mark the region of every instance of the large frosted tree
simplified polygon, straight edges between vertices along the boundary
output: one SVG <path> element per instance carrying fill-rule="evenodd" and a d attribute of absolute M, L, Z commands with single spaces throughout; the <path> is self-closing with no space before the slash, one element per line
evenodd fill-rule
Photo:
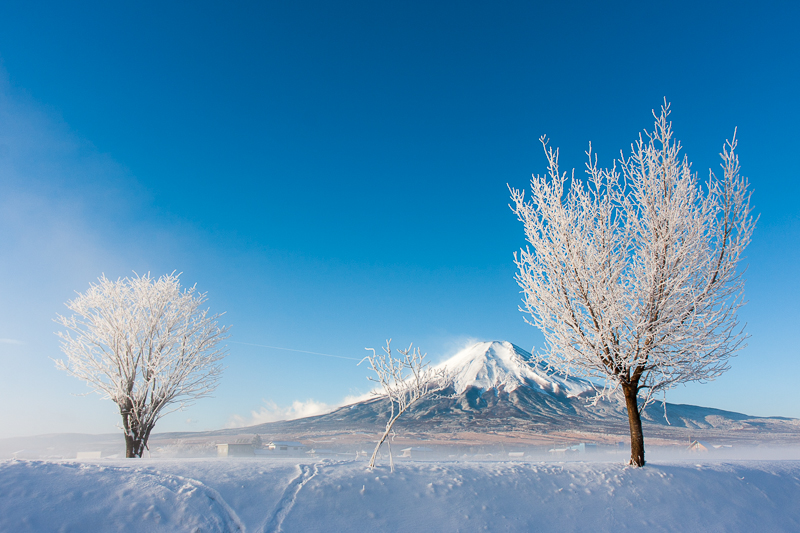
<path fill-rule="evenodd" d="M 754 229 L 747 179 L 740 176 L 735 136 L 722 147 L 722 177 L 709 172 L 709 178 L 702 184 L 674 138 L 666 102 L 656 119 L 654 129 L 633 144 L 631 156 L 621 158 L 611 169 L 600 169 L 589 147 L 585 182 L 559 171 L 557 150 L 548 148 L 546 137 L 541 138 L 549 165 L 547 176 L 533 175 L 529 199 L 522 190 L 511 189 L 514 211 L 524 226 L 528 246 L 514 257 L 519 271 L 516 277 L 524 295 L 521 310 L 531 316 L 527 320 L 543 332 L 546 345 L 540 356 L 556 371 L 600 379 L 603 383 L 602 396 L 621 389 L 627 407 L 631 438 L 631 465 L 645 465 L 641 411 L 655 396 L 680 383 L 712 380 L 728 369 L 727 360 L 742 347 L 746 337 L 736 315 L 743 303 L 743 274 L 737 267 Z"/>
<path fill-rule="evenodd" d="M 93 390 L 116 403 L 120 411 L 126 444 L 126 457 L 141 457 L 156 422 L 167 413 L 178 410 L 213 391 L 222 372 L 221 360 L 227 352 L 218 345 L 226 336 L 227 328 L 217 326 L 218 315 L 212 315 L 202 307 L 206 299 L 205 294 L 197 293 L 194 287 L 181 290 L 179 276 L 172 273 L 156 280 L 147 275 L 112 281 L 103 276 L 84 293 L 65 304 L 74 314 L 69 317 L 59 315 L 56 321 L 68 330 L 58 333 L 67 360 L 56 360 L 57 367 L 86 382 Z"/>

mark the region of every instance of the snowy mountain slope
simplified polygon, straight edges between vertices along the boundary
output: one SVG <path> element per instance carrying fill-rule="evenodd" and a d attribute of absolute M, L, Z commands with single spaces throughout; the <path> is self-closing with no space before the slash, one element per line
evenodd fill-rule
<path fill-rule="evenodd" d="M 588 419 L 614 419 L 628 423 L 619 402 L 606 402 L 592 407 L 590 400 L 596 395 L 592 383 L 582 379 L 560 376 L 547 372 L 543 365 L 537 364 L 530 353 L 507 341 L 478 342 L 460 351 L 436 367 L 448 369 L 453 376 L 453 385 L 436 397 L 422 401 L 405 414 L 405 424 L 416 425 L 434 423 L 442 427 L 467 429 L 477 420 L 490 424 L 494 421 L 503 425 L 514 424 L 548 426 L 579 427 Z M 373 399 L 334 411 L 328 416 L 348 420 L 374 420 L 383 416 L 388 406 L 387 402 Z"/>
<path fill-rule="evenodd" d="M 560 424 L 575 425 L 577 421 L 589 415 L 582 410 L 595 390 L 588 381 L 551 375 L 541 366 L 534 364 L 531 354 L 508 342 L 496 341 L 478 343 L 463 350 L 439 364 L 437 368 L 446 368 L 454 375 L 451 386 L 432 398 L 421 401 L 404 414 L 404 426 L 417 428 L 431 424 L 453 430 L 469 428 L 474 420 L 489 421 L 496 420 L 505 425 L 511 423 Z M 322 423 L 337 421 L 347 424 L 370 426 L 387 416 L 389 405 L 385 400 L 372 398 L 308 420 Z"/>
<path fill-rule="evenodd" d="M 436 366 L 448 368 L 454 375 L 453 385 L 435 397 L 419 402 L 403 415 L 398 427 L 418 433 L 456 434 L 463 432 L 478 434 L 519 431 L 535 434 L 569 431 L 617 435 L 623 438 L 629 434 L 627 415 L 622 398 L 592 402 L 595 393 L 592 384 L 586 380 L 549 374 L 546 369 L 534 362 L 531 354 L 508 342 L 480 342 L 459 352 Z M 754 442 L 761 438 L 783 443 L 800 442 L 800 421 L 776 418 L 760 418 L 722 410 L 686 405 L 667 404 L 668 422 L 661 403 L 649 405 L 643 414 L 646 436 L 682 442 L 689 438 L 708 438 Z M 345 406 L 324 415 L 239 429 L 255 433 L 282 433 L 299 435 L 333 431 L 370 432 L 388 418 L 389 401 L 373 398 Z"/>
<path fill-rule="evenodd" d="M 477 343 L 459 352 L 436 367 L 447 368 L 454 376 L 453 388 L 456 394 L 463 394 L 470 386 L 481 390 L 500 389 L 510 392 L 525 386 L 549 395 L 573 397 L 586 395 L 593 392 L 593 386 L 587 381 L 574 378 L 563 378 L 550 373 L 541 365 L 534 362 L 531 354 L 506 341 L 494 341 Z"/>

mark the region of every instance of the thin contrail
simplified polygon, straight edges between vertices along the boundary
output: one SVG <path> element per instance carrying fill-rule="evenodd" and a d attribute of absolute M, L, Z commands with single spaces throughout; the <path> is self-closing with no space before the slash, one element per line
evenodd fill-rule
<path fill-rule="evenodd" d="M 316 352 L 295 349 L 278 347 L 259 344 L 250 343 L 234 341 L 229 341 L 229 342 L 237 344 L 266 348 L 280 350 L 296 352 L 323 356 L 336 358 L 356 361 L 360 361 L 359 359 L 355 358 L 341 356 Z"/>

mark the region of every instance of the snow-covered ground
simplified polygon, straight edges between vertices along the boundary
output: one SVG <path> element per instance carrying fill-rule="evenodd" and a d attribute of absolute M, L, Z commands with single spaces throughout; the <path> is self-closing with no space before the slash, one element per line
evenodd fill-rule
<path fill-rule="evenodd" d="M 695 463 L 657 462 L 636 470 L 618 463 L 588 462 L 404 462 L 391 474 L 385 466 L 369 472 L 365 462 L 315 462 L 287 459 L 174 459 L 170 460 L 10 461 L 0 462 L 0 531 L 104 531 L 149 532 L 202 531 L 295 532 L 460 531 L 800 531 L 800 461 L 740 461 Z"/>

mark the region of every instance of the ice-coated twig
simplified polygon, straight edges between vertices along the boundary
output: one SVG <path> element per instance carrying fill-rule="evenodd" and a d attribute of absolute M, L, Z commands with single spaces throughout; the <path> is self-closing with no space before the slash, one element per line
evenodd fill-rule
<path fill-rule="evenodd" d="M 425 358 L 427 354 L 422 354 L 419 348 L 415 348 L 411 344 L 407 350 L 397 350 L 402 357 L 392 357 L 391 339 L 388 339 L 380 354 L 371 348 L 365 348 L 373 353 L 360 362 L 368 361 L 376 377 L 367 378 L 381 385 L 381 389 L 374 391 L 375 395 L 388 399 L 390 404 L 390 414 L 384 430 L 376 446 L 369 463 L 369 468 L 374 468 L 379 449 L 391 432 L 396 421 L 407 409 L 420 400 L 447 387 L 453 380 L 445 368 L 430 368 Z M 393 472 L 393 460 L 391 455 L 390 447 L 390 467 Z"/>

